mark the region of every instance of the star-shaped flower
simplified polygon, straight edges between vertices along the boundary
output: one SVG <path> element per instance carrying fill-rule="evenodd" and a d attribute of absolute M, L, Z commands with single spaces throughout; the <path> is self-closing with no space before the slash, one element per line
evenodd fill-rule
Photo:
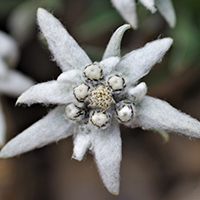
<path fill-rule="evenodd" d="M 156 11 L 156 7 L 158 10 L 168 23 L 170 27 L 174 27 L 176 23 L 176 18 L 174 9 L 171 0 L 139 0 L 139 2 L 143 4 L 147 9 L 151 11 L 151 13 L 157 12 Z M 136 4 L 135 0 L 110 0 L 122 16 L 127 22 L 131 24 L 131 26 L 135 29 L 137 29 L 138 25 L 138 22 L 136 10 Z"/>
<path fill-rule="evenodd" d="M 144 129 L 148 129 L 172 131 L 195 137 L 200 137 L 200 123 L 196 120 L 187 115 L 182 113 L 171 106 L 166 102 L 146 95 L 147 87 L 144 82 L 138 84 L 139 79 L 146 75 L 155 64 L 160 61 L 173 42 L 171 38 L 158 39 L 147 44 L 142 48 L 134 50 L 122 57 L 120 54 L 120 46 L 122 37 L 125 31 L 131 27 L 128 25 L 123 25 L 116 30 L 110 40 L 103 56 L 102 62 L 92 62 L 82 49 L 78 45 L 75 41 L 63 27 L 60 22 L 44 9 L 38 8 L 38 22 L 42 32 L 56 61 L 63 71 L 56 81 L 51 81 L 35 85 L 25 92 L 18 98 L 17 103 L 30 105 L 35 103 L 52 104 L 58 104 L 58 106 L 47 114 L 48 115 L 32 125 L 5 145 L 1 152 L 1 157 L 12 157 L 31 150 L 73 135 L 74 139 L 73 159 L 81 161 L 88 149 L 94 156 L 101 177 L 108 190 L 113 194 L 119 194 L 120 164 L 122 156 L 121 151 L 121 141 L 119 124 L 123 124 L 129 127 L 140 127 Z"/>
<path fill-rule="evenodd" d="M 18 61 L 19 57 L 19 50 L 17 45 L 15 41 L 9 36 L 5 33 L 1 31 L 0 32 L 0 95 L 3 94 L 8 95 L 13 97 L 17 97 L 23 92 L 33 85 L 33 81 L 29 78 L 13 69 L 16 65 Z M 5 142 L 6 125 L 2 108 L 1 101 L 0 103 L 0 146 L 1 146 L 6 143 Z"/>

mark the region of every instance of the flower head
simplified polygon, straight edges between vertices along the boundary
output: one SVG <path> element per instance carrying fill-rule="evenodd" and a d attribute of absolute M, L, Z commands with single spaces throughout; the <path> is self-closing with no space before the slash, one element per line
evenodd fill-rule
<path fill-rule="evenodd" d="M 3 94 L 10 95 L 8 96 L 16 97 L 33 85 L 33 81 L 29 78 L 13 69 L 16 65 L 18 61 L 19 57 L 19 50 L 17 45 L 15 41 L 9 36 L 5 33 L 1 31 L 0 32 L 0 95 Z M 1 146 L 6 143 L 5 142 L 6 124 L 2 107 L 1 102 L 0 103 L 0 146 Z"/>
<path fill-rule="evenodd" d="M 156 12 L 156 8 L 158 9 L 161 14 L 172 28 L 175 26 L 176 22 L 176 18 L 175 13 L 171 0 L 139 0 L 140 3 L 144 5 L 147 9 L 151 11 L 151 13 L 152 13 Z M 110 0 L 125 20 L 129 23 L 130 23 L 133 28 L 136 29 L 138 25 L 138 21 L 136 11 L 136 4 L 135 0 Z"/>
<path fill-rule="evenodd" d="M 94 156 L 99 172 L 104 184 L 111 193 L 115 194 L 119 194 L 119 189 L 121 153 L 121 141 L 119 124 L 123 124 L 129 127 L 140 127 L 144 129 L 151 129 L 172 131 L 184 134 L 189 136 L 200 137 L 200 123 L 196 120 L 187 115 L 180 112 L 171 106 L 166 102 L 152 97 L 146 96 L 147 87 L 144 82 L 138 84 L 139 79 L 146 75 L 155 64 L 161 61 L 165 53 L 169 49 L 173 42 L 171 38 L 158 39 L 147 44 L 142 48 L 134 50 L 122 57 L 120 54 L 120 46 L 122 37 L 124 33 L 130 26 L 124 25 L 118 28 L 112 36 L 104 53 L 102 61 L 98 62 L 92 62 L 86 54 L 63 27 L 60 22 L 44 9 L 38 8 L 38 23 L 58 64 L 63 71 L 56 81 L 51 81 L 35 85 L 25 92 L 18 98 L 17 103 L 20 104 L 24 103 L 30 105 L 35 103 L 54 104 L 58 104 L 58 106 L 47 114 L 48 115 L 35 123 L 13 139 L 1 150 L 1 157 L 12 157 L 31 150 L 73 135 L 74 139 L 74 146 L 72 158 L 81 161 L 87 150 L 90 150 Z"/>

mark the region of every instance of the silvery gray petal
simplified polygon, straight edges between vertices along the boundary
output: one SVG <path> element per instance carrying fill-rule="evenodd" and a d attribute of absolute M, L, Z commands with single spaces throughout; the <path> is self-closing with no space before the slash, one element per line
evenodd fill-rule
<path fill-rule="evenodd" d="M 128 96 L 129 100 L 130 100 L 135 103 L 139 102 L 143 99 L 147 92 L 147 87 L 145 82 L 142 82 L 140 83 L 134 87 L 131 87 L 128 91 Z"/>
<path fill-rule="evenodd" d="M 61 82 L 73 84 L 81 83 L 82 81 L 81 77 L 82 73 L 82 72 L 83 71 L 79 70 L 73 69 L 75 70 L 70 70 L 66 72 L 61 73 L 58 77 L 57 80 L 59 82 Z"/>
<path fill-rule="evenodd" d="M 19 57 L 19 50 L 16 43 L 13 38 L 8 35 L 5 33 L 1 31 L 0 32 L 0 57 L 4 59 L 9 66 L 10 67 L 14 67 L 18 61 Z"/>
<path fill-rule="evenodd" d="M 106 76 L 111 74 L 115 69 L 115 67 L 120 60 L 120 57 L 111 57 L 107 58 L 98 63 L 101 68 L 103 69 L 103 74 L 105 78 Z"/>
<path fill-rule="evenodd" d="M 121 153 L 121 140 L 119 126 L 117 122 L 113 122 L 107 129 L 103 130 L 98 128 L 92 130 L 91 128 L 92 140 L 92 149 L 98 169 L 103 182 L 107 188 L 110 193 L 117 195 L 119 194 L 119 184 L 120 174 L 119 176 L 120 168 L 120 164 L 122 156 Z"/>
<path fill-rule="evenodd" d="M 3 146 L 5 143 L 6 129 L 6 124 L 4 116 L 4 113 L 2 107 L 1 100 L 0 102 L 0 146 Z"/>
<path fill-rule="evenodd" d="M 15 97 L 17 97 L 23 92 L 32 86 L 34 83 L 31 79 L 21 73 L 18 72 L 14 70 L 8 70 L 7 75 L 1 78 L 0 79 L 0 93 L 1 93 Z"/>
<path fill-rule="evenodd" d="M 75 98 L 73 94 L 73 89 L 70 84 L 54 81 L 48 81 L 50 82 L 40 83 L 38 84 L 33 86 L 23 93 L 21 94 L 16 103 L 17 104 L 22 104 L 24 103 L 30 106 L 30 105 L 35 103 L 52 104 L 67 104 L 67 103 L 75 101 Z"/>
<path fill-rule="evenodd" d="M 80 69 L 87 65 L 91 64 L 91 61 L 87 55 L 83 50 L 71 36 L 58 20 L 52 15 L 44 9 L 40 8 L 39 7 L 37 14 L 38 23 L 42 32 L 48 43 L 50 49 L 55 58 L 55 59 L 63 71 L 67 71 L 68 70 L 72 67 L 78 69 Z"/>
<path fill-rule="evenodd" d="M 167 131 L 180 133 L 186 135 L 190 137 L 195 137 L 200 138 L 200 122 L 186 114 L 179 111 L 166 102 L 159 99 L 147 96 L 144 97 L 144 98 L 137 107 L 137 116 L 135 120 L 136 121 L 132 123 L 132 127 L 138 126 L 148 130 L 148 129 L 165 130 Z"/>
<path fill-rule="evenodd" d="M 126 24 L 121 26 L 113 33 L 113 34 L 110 40 L 104 53 L 103 58 L 104 59 L 111 57 L 121 57 L 121 41 L 125 31 L 130 28 L 131 28 L 130 25 Z"/>
<path fill-rule="evenodd" d="M 135 0 L 111 0 L 111 1 L 115 7 L 119 12 L 125 20 L 126 21 L 135 29 L 137 29 L 138 23 L 136 11 L 136 5 Z"/>
<path fill-rule="evenodd" d="M 38 148 L 42 147 L 53 142 L 57 142 L 61 139 L 66 138 L 71 135 L 72 135 L 72 132 L 74 124 L 73 124 L 65 119 L 64 112 L 65 106 L 58 106 L 58 107 L 48 113 L 45 117 L 38 121 L 28 128 L 11 140 L 5 145 L 1 151 L 0 155 L 2 158 L 6 158 L 15 156 L 32 150 Z"/>
<path fill-rule="evenodd" d="M 155 0 L 156 4 L 156 5 L 158 9 L 161 14 L 172 28 L 175 27 L 176 21 L 176 17 L 174 8 L 171 0 Z"/>
<path fill-rule="evenodd" d="M 77 160 L 80 161 L 82 160 L 89 147 L 91 146 L 91 136 L 89 128 L 87 123 L 87 125 L 78 125 L 74 132 L 76 132 L 78 133 L 74 135 L 74 145 L 72 158 Z"/>
<path fill-rule="evenodd" d="M 153 13 L 156 11 L 155 5 L 155 1 L 153 0 L 139 0 L 143 5 Z"/>
<path fill-rule="evenodd" d="M 2 60 L 0 56 L 0 78 L 5 77 L 7 72 L 8 72 L 8 70 L 7 67 L 8 69 L 7 65 L 3 59 Z"/>
<path fill-rule="evenodd" d="M 115 70 L 121 72 L 127 83 L 135 83 L 141 78 L 147 74 L 155 64 L 161 61 L 163 57 L 170 47 L 174 41 L 170 38 L 164 38 L 162 39 L 158 39 L 154 41 L 148 43 L 143 47 L 139 49 L 131 51 L 131 52 L 125 55 L 117 65 Z"/>

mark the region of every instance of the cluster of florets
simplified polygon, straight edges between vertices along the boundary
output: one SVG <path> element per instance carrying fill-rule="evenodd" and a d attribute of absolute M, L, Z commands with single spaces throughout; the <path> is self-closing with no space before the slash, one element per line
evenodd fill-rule
<path fill-rule="evenodd" d="M 112 75 L 106 80 L 104 79 L 103 72 L 102 68 L 97 64 L 92 64 L 88 66 L 83 70 L 83 75 L 85 79 L 85 83 L 80 84 L 74 87 L 73 90 L 74 95 L 78 102 L 83 103 L 81 107 L 73 103 L 70 103 L 67 105 L 65 110 L 67 118 L 75 122 L 78 121 L 84 120 L 84 122 L 89 122 L 96 126 L 100 128 L 105 128 L 109 122 L 111 115 L 113 115 L 113 110 L 116 115 L 117 119 L 121 122 L 128 122 L 133 118 L 134 114 L 134 110 L 132 105 L 121 101 L 118 102 L 117 98 L 114 96 L 120 95 L 125 87 L 125 82 L 124 78 L 120 75 Z"/>

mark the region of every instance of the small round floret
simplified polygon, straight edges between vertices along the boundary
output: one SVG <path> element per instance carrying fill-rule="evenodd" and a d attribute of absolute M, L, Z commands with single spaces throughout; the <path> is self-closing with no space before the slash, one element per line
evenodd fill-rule
<path fill-rule="evenodd" d="M 102 74 L 102 70 L 100 66 L 96 64 L 93 64 L 88 66 L 84 69 L 84 73 L 86 77 L 90 80 L 98 80 L 100 79 Z"/>
<path fill-rule="evenodd" d="M 65 109 L 65 111 L 66 115 L 69 119 L 74 120 L 80 115 L 81 111 L 74 103 L 71 103 L 67 105 Z"/>
<path fill-rule="evenodd" d="M 99 127 L 100 128 L 106 125 L 106 124 L 109 120 L 108 116 L 104 113 L 99 111 L 95 111 L 97 112 L 94 112 L 91 118 L 91 121 L 94 125 Z"/>
<path fill-rule="evenodd" d="M 88 100 L 89 99 L 90 106 L 98 108 L 102 108 L 100 109 L 104 110 L 108 109 L 111 105 L 113 102 L 114 104 L 114 99 L 112 97 L 111 91 L 107 85 L 103 85 L 99 86 L 95 88 L 90 92 L 89 96 Z"/>
<path fill-rule="evenodd" d="M 124 82 L 125 82 L 123 78 L 122 77 L 117 75 L 113 75 L 113 76 L 109 78 L 108 83 L 111 88 L 115 91 L 118 90 L 122 90 L 124 87 Z"/>
<path fill-rule="evenodd" d="M 133 109 L 131 105 L 123 105 L 122 107 L 117 110 L 116 111 L 118 119 L 122 122 L 127 122 L 131 120 L 132 119 L 134 114 Z"/>
<path fill-rule="evenodd" d="M 74 94 L 77 100 L 81 101 L 85 101 L 84 100 L 88 95 L 88 91 L 89 87 L 85 84 L 83 84 L 76 86 L 74 89 Z"/>

